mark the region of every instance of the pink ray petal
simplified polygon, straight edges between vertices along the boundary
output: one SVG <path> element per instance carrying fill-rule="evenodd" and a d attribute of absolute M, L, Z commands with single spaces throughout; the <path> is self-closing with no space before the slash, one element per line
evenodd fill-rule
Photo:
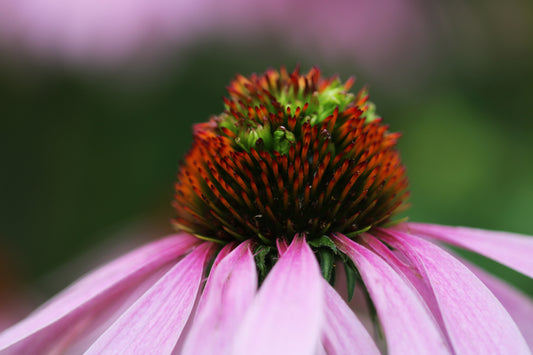
<path fill-rule="evenodd" d="M 280 256 L 284 254 L 288 248 L 288 245 L 286 241 L 282 239 L 277 239 L 276 241 L 276 245 Z"/>
<path fill-rule="evenodd" d="M 365 291 L 362 285 L 358 284 L 355 287 L 352 298 L 348 300 L 348 291 L 346 275 L 344 267 L 337 267 L 335 277 L 335 289 L 363 325 L 372 338 L 376 340 L 377 336 L 375 333 L 376 328 L 374 324 Z M 381 348 L 381 344 L 378 343 L 378 348 Z"/>
<path fill-rule="evenodd" d="M 462 261 L 488 288 L 492 292 L 505 308 L 517 325 L 528 344 L 533 351 L 533 301 L 527 296 L 518 290 L 504 282 L 500 279 L 491 275 L 477 267 L 465 261 Z"/>
<path fill-rule="evenodd" d="M 176 265 L 126 311 L 89 349 L 85 354 L 122 353 L 146 353 L 171 354 L 188 319 L 194 305 L 204 270 L 204 265 L 213 247 L 211 243 L 203 243 Z"/>
<path fill-rule="evenodd" d="M 314 355 L 329 355 L 326 351 L 326 350 L 323 344 L 321 343 L 319 344 L 318 344 L 316 349 L 315 350 Z"/>
<path fill-rule="evenodd" d="M 156 241 L 129 253 L 90 273 L 60 293 L 22 321 L 0 334 L 0 351 L 5 350 L 30 353 L 39 349 L 43 351 L 47 346 L 51 346 L 64 336 L 65 330 L 71 324 L 85 323 L 84 327 L 88 327 L 86 323 L 92 321 L 94 313 L 105 308 L 107 304 L 114 303 L 119 295 L 125 290 L 140 284 L 150 275 L 172 260 L 181 256 L 198 243 L 197 239 L 184 233 Z"/>
<path fill-rule="evenodd" d="M 368 249 L 340 234 L 336 234 L 334 240 L 338 248 L 351 258 L 357 267 L 375 306 L 385 333 L 388 351 L 389 354 L 450 354 L 446 342 L 437 325 L 426 306 L 411 285 L 407 283 L 400 275 L 379 256 Z"/>
<path fill-rule="evenodd" d="M 332 355 L 354 354 L 379 355 L 380 353 L 374 341 L 365 328 L 343 299 L 340 296 L 324 279 L 323 281 L 325 292 L 325 313 L 326 317 L 322 337 L 322 342 L 327 354 Z"/>
<path fill-rule="evenodd" d="M 455 352 L 459 354 L 487 354 L 491 353 L 522 354 L 530 354 L 528 346 L 515 323 L 505 309 L 496 298 L 486 287 L 468 268 L 442 249 L 423 239 L 396 231 L 386 231 L 387 234 L 380 235 L 381 239 L 403 252 L 417 267 L 423 278 L 429 282 L 437 300 L 447 332 Z"/>
<path fill-rule="evenodd" d="M 319 344 L 324 312 L 323 307 L 323 289 L 322 278 L 316 258 L 303 237 L 297 236 L 269 273 L 244 319 L 235 338 L 234 349 L 234 354 L 314 354 Z"/>
<path fill-rule="evenodd" d="M 212 269 L 206 286 L 203 292 L 201 302 L 191 330 L 187 337 L 182 354 L 191 354 L 196 355 L 225 354 L 229 353 L 234 334 L 255 296 L 257 288 L 257 278 L 255 261 L 250 249 L 250 242 L 243 242 L 229 254 L 221 259 Z"/>
<path fill-rule="evenodd" d="M 533 278 L 533 238 L 513 233 L 491 231 L 462 227 L 454 227 L 417 223 L 406 223 L 407 232 L 419 236 L 428 237 L 468 249 L 495 260 L 528 276 Z M 397 226 L 398 230 L 403 230 L 401 228 L 406 225 Z"/>
<path fill-rule="evenodd" d="M 361 235 L 362 240 L 377 254 L 379 255 L 391 266 L 411 284 L 422 298 L 424 302 L 428 307 L 446 339 L 448 346 L 451 344 L 448 339 L 445 326 L 440 311 L 438 303 L 430 286 L 414 266 L 404 260 L 400 260 L 399 255 L 391 250 L 377 238 L 369 234 L 365 233 Z"/>
<path fill-rule="evenodd" d="M 235 247 L 235 243 L 228 243 L 219 251 L 211 267 L 211 270 L 214 270 L 218 265 L 227 255 L 231 253 L 233 248 Z M 205 295 L 210 293 L 210 289 L 213 283 L 211 282 L 207 282 L 202 291 L 202 294 L 198 302 L 197 309 L 200 309 L 205 306 L 203 304 L 206 300 L 206 299 Z M 212 277 L 211 275 L 210 273 L 210 277 Z"/>

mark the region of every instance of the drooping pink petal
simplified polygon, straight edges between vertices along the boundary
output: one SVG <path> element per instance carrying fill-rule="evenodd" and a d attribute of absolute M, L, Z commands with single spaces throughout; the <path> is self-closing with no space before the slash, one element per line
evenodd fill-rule
<path fill-rule="evenodd" d="M 286 241 L 282 239 L 278 239 L 276 240 L 276 244 L 279 254 L 279 255 L 283 255 L 286 251 L 288 249 L 288 245 Z"/>
<path fill-rule="evenodd" d="M 326 317 L 322 333 L 322 342 L 327 354 L 331 355 L 356 354 L 379 355 L 380 353 L 374 341 L 365 328 L 343 299 L 340 296 L 324 279 L 323 281 L 325 292 L 325 313 Z"/>
<path fill-rule="evenodd" d="M 203 292 L 202 297 L 192 328 L 188 334 L 182 354 L 202 355 L 218 354 L 222 355 L 229 353 L 235 332 L 254 298 L 257 288 L 257 279 L 256 268 L 249 242 L 243 242 L 229 254 L 221 259 L 219 263 L 213 266 L 206 286 Z"/>
<path fill-rule="evenodd" d="M 372 338 L 377 341 L 377 335 L 375 334 L 376 328 L 371 313 L 370 305 L 363 285 L 359 284 L 356 284 L 351 299 L 348 298 L 348 290 L 346 274 L 344 268 L 345 267 L 337 267 L 335 273 L 335 289 L 363 325 Z M 377 343 L 379 349 L 382 344 Z"/>
<path fill-rule="evenodd" d="M 219 251 L 211 267 L 213 271 L 217 266 L 227 255 L 231 253 L 235 246 L 235 243 L 228 243 Z M 202 291 L 202 294 L 198 302 L 197 308 L 199 309 L 203 307 L 203 303 L 205 303 L 206 299 L 205 295 L 210 293 L 209 291 L 212 285 L 212 282 L 207 282 L 204 287 Z M 211 273 L 209 277 L 212 277 Z"/>
<path fill-rule="evenodd" d="M 257 296 L 246 315 L 236 335 L 233 354 L 314 354 L 319 344 L 323 320 L 323 289 L 322 278 L 316 258 L 303 237 L 295 237 L 287 250 L 280 258 L 268 275 L 260 289 Z"/>
<path fill-rule="evenodd" d="M 396 231 L 389 231 L 379 237 L 404 253 L 417 267 L 423 278 L 429 282 L 437 300 L 447 332 L 455 352 L 459 354 L 486 354 L 491 353 L 530 354 L 528 346 L 513 320 L 496 298 L 477 277 L 470 272 L 467 267 L 442 249 L 422 239 Z"/>
<path fill-rule="evenodd" d="M 468 268 L 481 280 L 496 297 L 505 308 L 517 325 L 528 344 L 531 350 L 533 347 L 533 302 L 528 296 L 494 276 L 469 263 L 463 261 Z"/>
<path fill-rule="evenodd" d="M 387 263 L 395 269 L 395 271 L 404 276 L 406 280 L 408 280 L 422 298 L 424 302 L 428 307 L 444 335 L 448 344 L 450 344 L 445 327 L 436 298 L 430 286 L 413 265 L 409 264 L 406 260 L 401 260 L 398 254 L 392 251 L 378 239 L 370 234 L 365 233 L 361 235 L 362 240 L 377 254 L 381 256 Z"/>
<path fill-rule="evenodd" d="M 175 347 L 174 346 L 173 354 L 183 354 L 184 347 L 192 327 L 193 327 L 194 321 L 198 316 L 198 310 L 204 307 L 204 303 L 206 302 L 206 294 L 209 294 L 212 282 L 207 285 L 208 279 L 203 285 L 196 303 L 194 307 L 193 306 L 192 316 L 190 316 L 188 322 L 183 330 L 179 340 Z M 211 270 L 214 270 L 217 266 L 238 244 L 233 242 L 227 244 L 217 253 L 215 258 L 210 267 L 210 269 L 207 274 L 209 278 L 213 276 L 212 275 Z"/>
<path fill-rule="evenodd" d="M 389 354 L 450 354 L 446 342 L 437 325 L 426 306 L 411 285 L 407 283 L 399 274 L 380 257 L 368 249 L 338 233 L 334 238 L 338 248 L 351 258 L 358 269 L 375 306 L 385 334 Z"/>
<path fill-rule="evenodd" d="M 321 342 L 319 345 L 318 343 L 317 349 L 315 351 L 314 355 L 329 355 L 326 351 L 326 350 L 323 344 Z"/>
<path fill-rule="evenodd" d="M 85 354 L 122 353 L 147 353 L 170 354 L 176 344 L 193 308 L 200 284 L 204 269 L 204 265 L 212 248 L 212 243 L 204 243 L 198 247 L 175 266 L 125 312 L 89 349 Z"/>
<path fill-rule="evenodd" d="M 65 329 L 72 328 L 73 324 L 85 324 L 84 329 L 94 318 L 94 312 L 103 308 L 109 303 L 114 302 L 119 294 L 126 289 L 133 287 L 143 282 L 147 276 L 153 273 L 164 265 L 184 254 L 198 243 L 198 239 L 185 234 L 181 234 L 156 241 L 129 253 L 89 274 L 62 292 L 22 321 L 0 334 L 0 351 L 24 353 L 41 352 L 61 339 L 65 334 Z"/>
<path fill-rule="evenodd" d="M 406 223 L 407 232 L 415 235 L 428 237 L 468 249 L 495 260 L 528 276 L 533 279 L 533 237 L 530 237 L 512 233 L 491 231 L 462 227 L 454 227 L 417 223 Z M 398 230 L 402 230 L 402 226 L 397 226 Z"/>

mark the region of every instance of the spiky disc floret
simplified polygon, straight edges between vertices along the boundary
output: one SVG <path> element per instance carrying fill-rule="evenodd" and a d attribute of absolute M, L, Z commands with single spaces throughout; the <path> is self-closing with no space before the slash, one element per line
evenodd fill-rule
<path fill-rule="evenodd" d="M 354 80 L 342 84 L 337 77 L 322 78 L 318 69 L 314 68 L 303 76 L 296 71 L 289 75 L 283 68 L 279 72 L 271 69 L 262 75 L 239 76 L 228 86 L 229 98 L 225 98 L 225 111 L 207 122 L 194 125 L 194 142 L 179 170 L 174 204 L 177 214 L 174 224 L 177 228 L 194 234 L 202 238 L 224 242 L 253 239 L 263 244 L 273 245 L 278 237 L 290 241 L 296 233 L 304 233 L 310 241 L 338 232 L 349 236 L 382 224 L 402 206 L 407 195 L 407 181 L 404 167 L 395 148 L 399 133 L 389 133 L 374 112 L 374 106 L 367 102 L 367 91 L 363 88 L 356 96 L 348 92 Z"/>

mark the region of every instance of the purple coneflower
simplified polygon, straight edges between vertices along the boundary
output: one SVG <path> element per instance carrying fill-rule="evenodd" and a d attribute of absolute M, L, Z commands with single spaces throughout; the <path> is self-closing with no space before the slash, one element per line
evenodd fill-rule
<path fill-rule="evenodd" d="M 438 244 L 442 242 L 477 252 L 533 278 L 533 239 L 515 234 L 405 222 L 392 222 L 391 217 L 406 206 L 407 180 L 395 144 L 400 135 L 388 132 L 363 90 L 355 95 L 348 92 L 353 80 L 343 84 L 336 78 L 322 78 L 317 68 L 304 75 L 283 70 L 248 77 L 238 76 L 229 87 L 224 113 L 194 127 L 194 142 L 179 171 L 176 187 L 174 226 L 181 232 L 139 248 L 82 278 L 18 324 L 0 334 L 1 353 L 75 353 L 300 354 L 529 354 L 533 343 L 533 306 L 531 300 L 505 283 L 466 262 Z"/>

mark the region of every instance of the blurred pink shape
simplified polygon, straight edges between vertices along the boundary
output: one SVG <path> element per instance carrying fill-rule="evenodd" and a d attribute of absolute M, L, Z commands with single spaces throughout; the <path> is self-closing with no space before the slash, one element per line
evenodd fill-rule
<path fill-rule="evenodd" d="M 329 59 L 342 58 L 346 60 L 353 60 L 367 70 L 376 73 L 385 70 L 397 71 L 402 70 L 404 65 L 411 70 L 422 64 L 429 51 L 430 39 L 429 27 L 426 21 L 428 16 L 418 2 L 406 0 L 361 0 L 357 1 L 343 0 L 335 0 L 327 2 L 297 0 L 293 11 L 292 28 L 288 33 L 293 36 L 294 43 L 300 43 L 305 46 L 313 45 Z"/>
<path fill-rule="evenodd" d="M 108 1 L 96 0 L 79 0 L 75 1 L 61 0 L 4 0 L 0 14 L 1 30 L 5 39 L 34 51 L 39 54 L 64 56 L 74 61 L 98 61 L 116 63 L 136 54 L 143 49 L 150 49 L 168 40 L 179 41 L 189 38 L 208 21 L 205 1 L 133 0 L 112 0 Z"/>
<path fill-rule="evenodd" d="M 419 64 L 428 43 L 424 15 L 418 3 L 409 0 L 395 1 L 391 0 L 361 1 L 336 0 L 328 2 L 302 0 L 251 2 L 243 0 L 216 1 L 210 0 L 0 0 L 0 40 L 12 47 L 48 58 L 63 59 L 75 63 L 110 66 L 141 59 L 156 59 L 170 50 L 178 50 L 202 38 L 212 37 L 230 42 L 246 39 L 259 41 L 267 35 L 273 35 L 289 48 L 295 48 L 316 54 L 318 58 L 345 58 L 355 61 L 370 71 L 381 71 L 383 67 L 402 62 L 414 66 Z"/>

